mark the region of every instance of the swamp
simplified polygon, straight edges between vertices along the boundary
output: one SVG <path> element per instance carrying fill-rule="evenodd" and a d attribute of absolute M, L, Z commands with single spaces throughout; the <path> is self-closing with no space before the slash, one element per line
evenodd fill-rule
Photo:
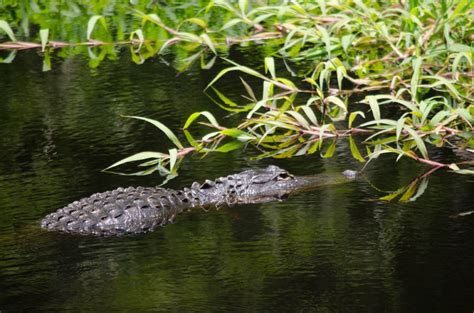
<path fill-rule="evenodd" d="M 474 0 L 315 0 L 311 1 L 237 0 L 174 0 L 56 1 L 0 0 L 0 312 L 474 312 Z M 179 190 L 207 180 L 275 165 L 296 176 L 338 175 L 346 170 L 357 171 L 357 178 L 266 201 L 198 208 L 179 214 L 173 222 L 140 234 L 96 236 L 49 231 L 39 226 L 44 216 L 92 194 L 129 186 L 161 187 Z"/>

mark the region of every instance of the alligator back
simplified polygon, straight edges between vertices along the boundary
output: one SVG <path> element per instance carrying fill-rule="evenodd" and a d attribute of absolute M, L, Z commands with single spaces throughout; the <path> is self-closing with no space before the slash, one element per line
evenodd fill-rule
<path fill-rule="evenodd" d="M 169 190 L 160 188 L 128 187 L 94 194 L 89 197 L 76 201 L 61 209 L 46 216 L 41 223 L 41 227 L 51 230 L 70 233 L 104 235 L 118 235 L 128 233 L 140 233 L 153 230 L 158 225 L 165 225 L 183 210 L 181 198 Z"/>

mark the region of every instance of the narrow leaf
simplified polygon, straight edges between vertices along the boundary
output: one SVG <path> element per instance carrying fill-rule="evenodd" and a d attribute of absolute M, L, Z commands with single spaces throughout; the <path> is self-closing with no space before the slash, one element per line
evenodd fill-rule
<path fill-rule="evenodd" d="M 104 19 L 104 17 L 100 15 L 93 15 L 89 20 L 87 26 L 87 40 L 91 40 L 91 35 L 94 29 L 97 22 L 98 21 L 101 19 Z"/>
<path fill-rule="evenodd" d="M 123 159 L 111 165 L 103 170 L 104 171 L 108 170 L 109 169 L 126 163 L 138 161 L 152 158 L 155 159 L 159 159 L 168 158 L 168 155 L 163 153 L 157 152 L 141 152 L 139 153 L 138 153 Z"/>
<path fill-rule="evenodd" d="M 359 149 L 358 149 L 356 144 L 355 141 L 352 136 L 349 136 L 350 149 L 353 157 L 364 164 L 365 160 L 360 153 Z"/>
<path fill-rule="evenodd" d="M 177 149 L 175 148 L 171 148 L 173 149 L 169 149 L 169 169 L 171 173 L 176 173 L 176 169 L 175 166 L 177 159 Z"/>
<path fill-rule="evenodd" d="M 152 119 L 136 116 L 124 116 L 124 117 L 137 119 L 146 121 L 152 124 L 161 130 L 175 145 L 177 147 L 180 149 L 184 148 L 182 144 L 173 132 L 166 126 L 160 122 Z"/>
<path fill-rule="evenodd" d="M 41 29 L 40 31 L 40 35 L 42 50 L 43 53 L 48 42 L 49 30 L 47 29 Z"/>
<path fill-rule="evenodd" d="M 185 123 L 185 124 L 183 127 L 183 129 L 187 129 L 193 123 L 195 119 L 202 115 L 206 117 L 213 126 L 218 127 L 219 127 L 219 125 L 217 121 L 213 115 L 210 112 L 206 111 L 202 111 L 200 112 L 196 112 L 190 115 Z"/>
<path fill-rule="evenodd" d="M 264 62 L 265 66 L 265 72 L 270 72 L 271 77 L 274 79 L 276 78 L 275 66 L 274 59 L 273 57 L 266 57 Z"/>
<path fill-rule="evenodd" d="M 3 20 L 0 20 L 0 29 L 2 29 L 8 36 L 12 42 L 16 42 L 17 41 L 15 36 L 12 30 L 7 22 Z"/>

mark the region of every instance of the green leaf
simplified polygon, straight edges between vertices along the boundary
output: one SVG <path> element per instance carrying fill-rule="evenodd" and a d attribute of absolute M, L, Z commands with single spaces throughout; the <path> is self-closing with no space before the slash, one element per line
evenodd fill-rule
<path fill-rule="evenodd" d="M 247 11 L 248 5 L 248 0 L 239 0 L 239 7 L 242 14 L 243 15 L 245 16 L 245 12 Z"/>
<path fill-rule="evenodd" d="M 199 36 L 204 40 L 204 41 L 206 44 L 211 50 L 214 54 L 218 54 L 217 53 L 215 49 L 214 44 L 211 40 L 209 36 L 205 33 L 204 33 Z"/>
<path fill-rule="evenodd" d="M 418 148 L 422 155 L 425 159 L 429 159 L 426 146 L 425 145 L 421 137 L 411 128 L 407 126 L 404 127 L 404 128 L 411 136 L 411 137 L 415 142 Z"/>
<path fill-rule="evenodd" d="M 459 108 L 454 111 L 459 114 L 466 122 L 472 125 L 474 122 L 474 116 L 470 114 L 470 113 L 467 109 L 461 108 Z"/>
<path fill-rule="evenodd" d="M 138 153 L 123 159 L 111 165 L 103 170 L 103 171 L 107 171 L 109 169 L 126 163 L 138 161 L 152 158 L 155 159 L 161 159 L 168 158 L 168 155 L 163 153 L 157 152 L 141 152 L 139 153 Z"/>
<path fill-rule="evenodd" d="M 398 141 L 400 141 L 400 139 L 401 133 L 405 125 L 405 122 L 407 113 L 405 113 L 398 119 L 396 129 L 396 138 L 397 144 L 398 146 Z"/>
<path fill-rule="evenodd" d="M 471 67 L 473 66 L 472 53 L 469 53 L 466 52 L 462 53 L 458 53 L 454 59 L 452 65 L 452 71 L 457 74 L 459 65 L 463 59 L 465 60 L 467 64 Z"/>
<path fill-rule="evenodd" d="M 434 127 L 444 119 L 450 116 L 450 112 L 446 111 L 439 111 L 439 112 L 435 114 L 435 115 L 429 122 L 430 125 Z"/>
<path fill-rule="evenodd" d="M 220 152 L 228 152 L 241 148 L 244 144 L 245 146 L 245 142 L 239 141 L 231 141 L 233 142 L 229 142 L 215 149 L 215 151 Z"/>
<path fill-rule="evenodd" d="M 346 54 L 348 53 L 348 49 L 350 45 L 351 45 L 354 40 L 354 35 L 346 35 L 341 37 L 341 44 L 343 49 Z"/>
<path fill-rule="evenodd" d="M 228 22 L 223 25 L 219 31 L 222 31 L 228 28 L 230 28 L 238 24 L 243 22 L 242 19 L 238 18 L 235 18 L 228 21 Z"/>
<path fill-rule="evenodd" d="M 176 34 L 177 38 L 179 39 L 193 43 L 202 44 L 204 40 L 203 38 L 192 33 L 186 32 L 180 32 Z"/>
<path fill-rule="evenodd" d="M 311 127 L 307 121 L 302 115 L 295 111 L 293 111 L 289 110 L 291 111 L 286 111 L 286 114 L 288 114 L 295 118 L 298 123 L 302 126 L 307 129 L 311 129 Z"/>
<path fill-rule="evenodd" d="M 378 102 L 376 97 L 372 96 L 367 96 L 364 101 L 369 104 L 373 114 L 375 122 L 376 121 L 380 121 L 381 118 L 380 114 L 380 110 Z"/>
<path fill-rule="evenodd" d="M 276 81 L 280 82 L 284 85 L 278 84 L 278 87 L 295 92 L 299 90 L 298 89 L 294 83 L 288 79 L 284 78 L 276 78 Z"/>
<path fill-rule="evenodd" d="M 244 131 L 241 130 L 236 128 L 232 128 L 230 129 L 225 129 L 220 131 L 221 134 L 235 138 L 239 140 L 240 141 L 245 141 L 254 140 L 255 138 L 255 136 L 253 136 Z"/>
<path fill-rule="evenodd" d="M 411 81 L 411 92 L 413 99 L 417 99 L 417 93 L 420 76 L 421 67 L 422 63 L 422 59 L 419 57 L 417 57 L 412 60 L 413 73 Z"/>
<path fill-rule="evenodd" d="M 0 20 L 0 29 L 2 29 L 8 36 L 12 42 L 16 42 L 17 41 L 15 36 L 12 30 L 7 22 L 3 20 Z"/>
<path fill-rule="evenodd" d="M 197 25 L 204 29 L 208 28 L 207 27 L 207 23 L 203 20 L 198 18 L 193 17 L 195 18 L 189 18 L 184 21 L 186 21 Z"/>
<path fill-rule="evenodd" d="M 302 109 L 305 113 L 306 115 L 313 125 L 318 126 L 319 124 L 318 122 L 315 114 L 311 107 L 308 105 L 301 105 L 303 106 L 299 106 L 298 109 Z"/>
<path fill-rule="evenodd" d="M 347 108 L 345 103 L 339 98 L 335 96 L 329 96 L 324 99 L 325 103 L 332 103 L 339 107 L 343 110 L 343 112 L 347 113 Z"/>
<path fill-rule="evenodd" d="M 262 100 L 261 100 L 255 104 L 255 105 L 252 109 L 247 115 L 246 118 L 249 119 L 252 117 L 255 112 L 256 112 L 267 103 L 268 100 L 266 99 Z"/>
<path fill-rule="evenodd" d="M 338 85 L 339 90 L 342 90 L 342 83 L 343 79 L 346 75 L 346 71 L 344 67 L 338 66 L 336 69 L 336 70 Z"/>
<path fill-rule="evenodd" d="M 213 87 L 211 87 L 216 94 L 222 102 L 227 105 L 227 107 L 223 105 L 217 101 L 212 100 L 222 108 L 229 111 L 236 112 L 241 112 L 249 110 L 254 105 L 240 106 L 228 98 L 217 89 Z"/>
<path fill-rule="evenodd" d="M 457 43 L 453 43 L 453 44 L 448 45 L 448 50 L 452 52 L 459 52 L 470 53 L 474 53 L 474 48 L 470 47 L 467 45 Z"/>
<path fill-rule="evenodd" d="M 355 111 L 350 113 L 348 121 L 348 128 L 352 128 L 352 124 L 356 117 L 359 115 L 363 118 L 365 119 L 365 115 L 364 112 L 360 111 Z"/>
<path fill-rule="evenodd" d="M 240 71 L 248 74 L 262 79 L 266 79 L 266 77 L 258 72 L 254 70 L 247 67 L 238 65 L 238 66 L 231 67 L 221 70 L 210 83 L 206 86 L 205 90 L 209 88 L 211 86 L 218 80 L 227 73 L 233 71 Z"/>
<path fill-rule="evenodd" d="M 252 100 L 252 101 L 257 102 L 257 100 L 255 95 L 252 89 L 248 83 L 242 78 L 240 78 L 244 87 L 246 90 L 249 96 Z"/>
<path fill-rule="evenodd" d="M 452 82 L 444 77 L 437 75 L 426 75 L 421 78 L 428 80 L 431 79 L 435 80 L 435 82 L 430 84 L 419 85 L 428 88 L 432 88 L 436 87 L 440 85 L 444 85 L 448 90 L 453 97 L 457 99 L 461 98 L 459 93 L 454 86 Z"/>
<path fill-rule="evenodd" d="M 364 164 L 365 160 L 360 153 L 360 152 L 356 145 L 355 141 L 352 136 L 349 136 L 350 149 L 353 157 Z"/>
<path fill-rule="evenodd" d="M 265 66 L 265 72 L 270 72 L 271 77 L 274 79 L 276 78 L 275 65 L 273 57 L 266 57 L 264 62 Z"/>
<path fill-rule="evenodd" d="M 194 138 L 188 130 L 184 129 L 183 132 L 190 145 L 198 150 L 200 149 L 200 145 Z"/>
<path fill-rule="evenodd" d="M 326 52 L 328 55 L 330 59 L 331 57 L 331 46 L 330 37 L 326 29 L 327 28 L 321 27 L 323 26 L 316 25 L 316 29 L 319 31 L 321 38 L 324 43 L 326 47 Z"/>
<path fill-rule="evenodd" d="M 104 29 L 107 30 L 106 22 L 104 17 L 100 15 L 93 15 L 89 20 L 87 26 L 87 40 L 91 40 L 91 35 L 94 29 L 97 22 L 100 21 Z"/>
<path fill-rule="evenodd" d="M 175 167 L 177 159 L 177 149 L 175 148 L 171 148 L 173 149 L 169 149 L 169 168 L 170 172 L 174 174 L 176 173 L 176 169 Z"/>
<path fill-rule="evenodd" d="M 363 127 L 375 124 L 379 125 L 381 124 L 385 124 L 391 126 L 397 126 L 397 122 L 393 120 L 387 119 L 379 119 L 381 120 L 376 120 L 367 122 L 360 125 L 360 127 Z M 374 128 L 376 128 L 375 125 Z"/>
<path fill-rule="evenodd" d="M 49 30 L 47 29 L 41 29 L 40 32 L 40 37 L 41 41 L 42 51 L 43 53 L 45 50 L 45 48 L 48 42 Z"/>
<path fill-rule="evenodd" d="M 185 123 L 184 127 L 182 128 L 186 130 L 194 121 L 197 118 L 202 115 L 206 117 L 212 125 L 216 127 L 216 128 L 220 126 L 219 125 L 217 121 L 213 115 L 210 112 L 206 111 L 202 111 L 200 112 L 196 112 L 190 115 Z"/>
<path fill-rule="evenodd" d="M 453 171 L 454 173 L 468 175 L 474 175 L 474 170 L 462 169 L 457 170 Z"/>
<path fill-rule="evenodd" d="M 184 148 L 182 144 L 173 132 L 166 126 L 160 122 L 152 119 L 136 116 L 124 116 L 124 117 L 137 119 L 142 120 L 143 120 L 152 124 L 161 130 L 175 145 L 177 147 L 180 149 Z"/>

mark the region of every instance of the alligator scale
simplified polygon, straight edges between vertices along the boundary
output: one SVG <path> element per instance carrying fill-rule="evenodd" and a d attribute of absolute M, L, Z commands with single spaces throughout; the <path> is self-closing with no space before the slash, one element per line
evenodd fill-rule
<path fill-rule="evenodd" d="M 248 170 L 240 173 L 219 178 L 213 181 L 207 179 L 203 184 L 193 183 L 191 187 L 176 191 L 171 189 L 144 187 L 134 187 L 122 188 L 95 194 L 89 197 L 74 202 L 46 216 L 41 222 L 41 226 L 47 230 L 78 234 L 106 236 L 115 235 L 141 233 L 151 231 L 157 226 L 161 226 L 173 221 L 178 214 L 196 207 L 217 207 L 227 205 L 250 203 L 260 203 L 275 200 L 281 200 L 298 191 L 347 181 L 355 177 L 355 172 L 349 170 L 340 175 L 331 175 L 323 174 L 312 176 L 296 177 L 276 166 L 269 166 L 264 169 Z"/>

